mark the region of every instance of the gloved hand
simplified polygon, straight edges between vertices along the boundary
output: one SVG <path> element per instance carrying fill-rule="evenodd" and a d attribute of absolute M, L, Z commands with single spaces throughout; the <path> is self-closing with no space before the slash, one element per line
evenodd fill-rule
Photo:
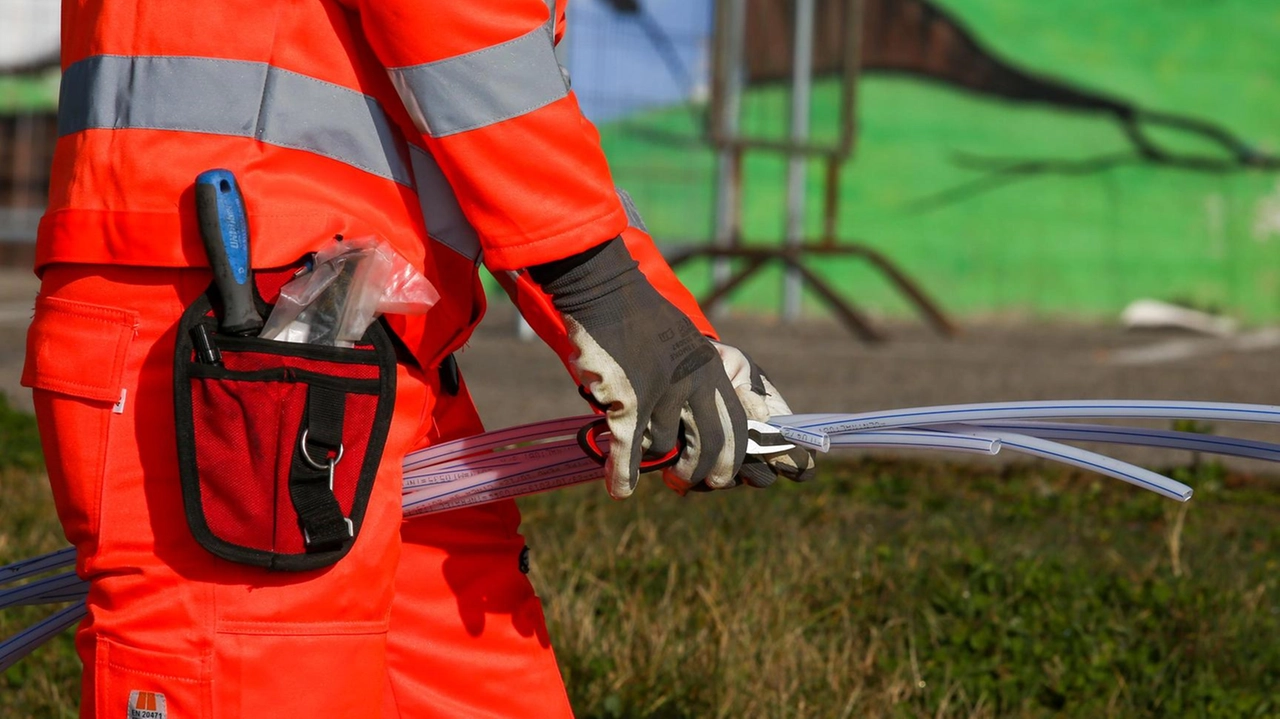
<path fill-rule="evenodd" d="M 701 334 L 688 317 L 658 293 L 647 280 L 619 238 L 571 258 L 530 268 L 528 275 L 546 291 L 561 314 L 575 352 L 569 363 L 579 382 L 604 408 L 612 438 L 605 468 L 607 490 L 617 500 L 631 495 L 638 481 L 640 460 L 646 451 L 662 456 L 674 447 L 683 421 L 687 445 L 677 464 L 667 471 L 667 482 L 681 492 L 701 483 L 713 489 L 733 486 L 744 457 L 746 442 L 746 414 L 713 344 Z"/>
<path fill-rule="evenodd" d="M 719 354 L 732 385 L 749 419 L 767 422 L 771 417 L 789 415 L 793 413 L 776 388 L 757 365 L 742 351 L 732 346 L 712 341 L 713 345 Z M 800 483 L 812 479 L 815 474 L 815 456 L 812 451 L 795 445 L 792 449 L 764 455 L 747 455 L 738 477 L 752 487 L 768 487 L 780 476 Z"/>

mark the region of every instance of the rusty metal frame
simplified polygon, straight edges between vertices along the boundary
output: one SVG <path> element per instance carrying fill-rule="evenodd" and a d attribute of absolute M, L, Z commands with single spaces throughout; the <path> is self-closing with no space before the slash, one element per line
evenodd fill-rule
<path fill-rule="evenodd" d="M 712 79 L 707 118 L 707 134 L 713 147 L 720 149 L 743 150 L 752 149 L 813 156 L 824 156 L 843 161 L 852 156 L 856 142 L 856 113 L 857 85 L 860 72 L 859 38 L 862 22 L 862 0 L 849 0 L 851 11 L 846 13 L 842 66 L 841 114 L 838 120 L 841 129 L 836 143 L 807 142 L 795 143 L 790 140 L 725 134 L 724 129 L 728 90 L 732 74 L 738 71 L 738 58 L 734 56 L 732 47 L 733 37 L 726 29 L 734 20 L 734 5 L 747 0 L 718 0 L 715 4 L 715 13 L 712 50 Z"/>
<path fill-rule="evenodd" d="M 670 253 L 669 262 L 673 269 L 696 259 L 736 259 L 746 261 L 741 267 L 698 301 L 709 312 L 742 285 L 745 281 L 772 262 L 778 262 L 804 275 L 807 287 L 825 303 L 850 332 L 866 342 L 878 342 L 887 339 L 887 335 L 875 327 L 864 313 L 827 281 L 812 271 L 803 261 L 808 256 L 861 258 L 880 271 L 929 325 L 939 334 L 950 337 L 959 333 L 957 328 L 932 298 L 911 278 L 880 252 L 862 243 L 830 245 L 811 242 L 795 247 L 694 247 Z"/>
<path fill-rule="evenodd" d="M 861 68 L 859 55 L 863 0 L 847 0 L 842 66 L 840 133 L 836 143 L 798 142 L 774 138 L 743 136 L 725 130 L 738 125 L 725 115 L 736 103 L 730 101 L 731 84 L 740 67 L 741 55 L 735 52 L 734 41 L 741 41 L 747 0 L 718 0 L 715 4 L 712 56 L 712 82 L 706 133 L 713 147 L 730 161 L 720 179 L 730 189 L 732 208 L 726 229 L 727 244 L 686 249 L 672 255 L 670 262 L 673 268 L 699 258 L 711 259 L 722 270 L 716 273 L 716 284 L 701 302 L 709 312 L 754 275 L 775 261 L 793 270 L 855 336 L 872 343 L 886 338 L 849 299 L 804 264 L 807 256 L 843 256 L 862 259 L 878 270 L 932 328 L 944 336 L 955 336 L 957 328 L 914 279 L 883 254 L 862 242 L 838 243 L 836 233 L 840 199 L 840 168 L 855 154 L 857 127 L 857 86 Z M 750 149 L 825 159 L 822 238 L 791 246 L 743 247 L 741 220 L 743 156 Z M 733 259 L 746 261 L 732 273 L 725 263 Z M 737 19 L 741 27 L 731 27 Z"/>

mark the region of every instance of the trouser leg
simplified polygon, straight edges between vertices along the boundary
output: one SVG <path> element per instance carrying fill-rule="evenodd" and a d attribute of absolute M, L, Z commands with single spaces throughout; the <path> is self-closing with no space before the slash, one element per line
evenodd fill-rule
<path fill-rule="evenodd" d="M 388 718 L 419 719 L 427 717 L 566 717 L 572 714 L 548 636 L 541 604 L 519 562 L 525 542 L 518 532 L 520 517 L 514 501 L 506 501 L 407 520 L 402 527 L 402 554 L 396 577 L 388 649 L 389 678 L 385 714 Z M 432 433 L 423 444 L 445 441 L 483 431 L 465 388 L 457 397 L 440 397 Z"/>
<path fill-rule="evenodd" d="M 34 396 L 57 508 L 67 536 L 78 549 L 78 571 L 90 581 L 89 615 L 77 633 L 77 649 L 84 663 L 82 717 L 128 717 L 131 706 L 154 711 L 163 703 L 167 717 L 327 716 L 380 717 L 386 676 L 386 639 L 400 539 L 400 458 L 421 434 L 431 391 L 419 374 L 399 371 L 396 407 L 387 446 L 359 538 L 346 558 L 330 568 L 302 573 L 275 573 L 218 559 L 196 544 L 186 523 L 178 478 L 174 423 L 172 372 L 176 323 L 182 311 L 207 285 L 209 275 L 203 271 L 72 266 L 48 267 L 31 333 L 27 372 Z M 124 402 L 104 398 L 114 381 L 123 392 Z"/>

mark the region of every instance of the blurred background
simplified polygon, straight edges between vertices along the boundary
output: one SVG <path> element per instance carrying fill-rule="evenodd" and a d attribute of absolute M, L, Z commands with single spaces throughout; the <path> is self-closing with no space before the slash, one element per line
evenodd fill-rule
<path fill-rule="evenodd" d="M 814 0 L 812 43 L 812 88 L 807 110 L 811 141 L 831 145 L 850 122 L 856 146 L 838 172 L 836 240 L 862 243 L 886 253 L 953 314 L 1112 319 L 1134 298 L 1151 297 L 1218 309 L 1249 320 L 1270 320 L 1280 308 L 1277 213 L 1280 195 L 1272 152 L 1280 150 L 1280 56 L 1273 50 L 1280 27 L 1280 9 L 1268 3 L 1126 0 L 1031 4 L 1014 0 L 864 0 L 859 3 Z M 600 127 L 619 183 L 634 195 L 656 237 L 668 242 L 704 242 L 725 230 L 717 225 L 717 189 L 724 184 L 712 131 L 717 70 L 742 87 L 734 124 L 742 136 L 783 140 L 791 136 L 796 2 L 748 1 L 738 60 L 715 63 L 714 10 L 711 0 L 583 2 L 573 9 L 565 54 L 584 110 Z M 775 244 L 787 235 L 787 152 L 746 150 L 741 175 L 741 241 Z M 854 292 L 860 305 L 880 313 L 900 316 L 909 310 L 882 277 L 855 259 L 827 260 L 816 270 Z M 804 165 L 803 237 L 823 236 L 826 167 L 816 156 Z M 737 306 L 776 311 L 780 283 L 766 273 L 734 297 Z M 857 43 L 855 116 L 842 114 L 842 85 L 850 80 L 840 56 L 851 36 Z M 851 34 L 842 26 L 855 6 L 863 16 Z M 1152 122 L 1157 113 L 1182 123 Z"/>
<path fill-rule="evenodd" d="M 689 286 L 713 308 L 724 338 L 757 358 L 797 411 L 847 411 L 957 402 L 1066 398 L 1173 398 L 1280 404 L 1275 375 L 1280 343 L 1280 4 L 1254 0 L 573 0 L 560 56 L 586 115 L 598 126 L 618 184 L 632 195 L 650 230 Z M 1176 451 L 1102 450 L 1173 475 L 1197 489 L 1192 503 L 1180 505 L 1100 477 L 1034 463 L 891 454 L 829 456 L 815 484 L 678 499 L 652 480 L 628 503 L 609 503 L 595 486 L 527 499 L 525 531 L 534 550 L 534 571 L 576 709 L 582 717 L 829 716 L 1280 716 L 1279 486 L 1273 467 Z M 0 563 L 60 546 L 25 390 L 17 383 L 36 282 L 29 270 L 56 132 L 58 15 L 54 0 L 0 0 L 0 400 Z M 584 411 L 556 358 L 538 343 L 521 340 L 513 310 L 497 300 L 460 360 L 485 421 L 493 428 Z M 76 663 L 66 638 L 0 677 L 0 716 L 71 716 L 76 702 Z M 1274 427 L 1191 424 L 1179 428 L 1280 442 Z M 0 636 L 38 614 L 0 612 Z"/>
<path fill-rule="evenodd" d="M 832 177 L 826 158 L 812 153 L 800 167 L 799 221 L 789 217 L 789 154 L 781 148 L 740 148 L 738 172 L 726 172 L 733 138 L 786 141 L 794 134 L 796 1 L 746 0 L 720 24 L 720 40 L 737 46 L 717 63 L 716 3 L 709 0 L 577 0 L 561 52 L 584 111 L 599 127 L 619 185 L 631 192 L 654 235 L 668 247 L 732 240 L 748 245 L 778 245 L 788 236 L 861 244 L 884 253 L 951 315 L 1114 319 L 1131 300 L 1146 297 L 1174 301 L 1256 322 L 1270 320 L 1280 308 L 1280 179 L 1270 154 L 1280 150 L 1279 7 L 1254 0 L 1090 0 L 1072 3 L 1027 3 L 1014 0 L 803 0 L 814 20 L 804 133 L 812 147 L 831 148 L 847 133 L 854 143 Z M 33 237 L 56 133 L 58 18 L 50 0 L 3 0 L 0 24 L 0 234 L 10 253 Z M 870 313 L 893 317 L 913 312 L 884 276 L 856 257 L 825 257 L 810 264 Z M 781 307 L 779 272 L 770 266 L 729 297 L 733 307 L 770 314 Z M 693 260 L 681 270 L 691 285 L 704 292 L 712 282 L 707 260 Z M 828 229 L 825 216 L 830 193 L 836 216 Z M 736 211 L 724 210 L 727 194 L 736 194 Z M 856 96 L 845 108 L 845 84 Z M 843 62 L 851 43 L 857 61 Z"/>

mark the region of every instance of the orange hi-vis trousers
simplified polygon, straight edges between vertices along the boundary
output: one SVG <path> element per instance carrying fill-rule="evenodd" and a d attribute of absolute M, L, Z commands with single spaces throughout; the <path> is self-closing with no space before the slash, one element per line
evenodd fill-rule
<path fill-rule="evenodd" d="M 173 355 L 178 317 L 211 281 L 207 270 L 56 264 L 46 269 L 30 333 L 24 383 L 32 388 L 55 501 L 67 538 L 77 547 L 77 571 L 90 581 L 89 614 L 77 633 L 76 645 L 84 666 L 81 716 L 114 719 L 142 716 L 170 719 L 237 719 L 243 717 L 558 717 L 572 714 L 548 638 L 541 605 L 520 565 L 519 512 L 510 501 L 402 522 L 400 504 L 401 458 L 414 448 L 482 431 L 465 387 L 455 398 L 441 393 L 437 376 L 401 362 L 392 427 L 362 529 L 349 555 L 330 568 L 298 573 L 275 572 L 218 559 L 197 544 L 186 524 L 179 482 L 173 406 Z"/>

